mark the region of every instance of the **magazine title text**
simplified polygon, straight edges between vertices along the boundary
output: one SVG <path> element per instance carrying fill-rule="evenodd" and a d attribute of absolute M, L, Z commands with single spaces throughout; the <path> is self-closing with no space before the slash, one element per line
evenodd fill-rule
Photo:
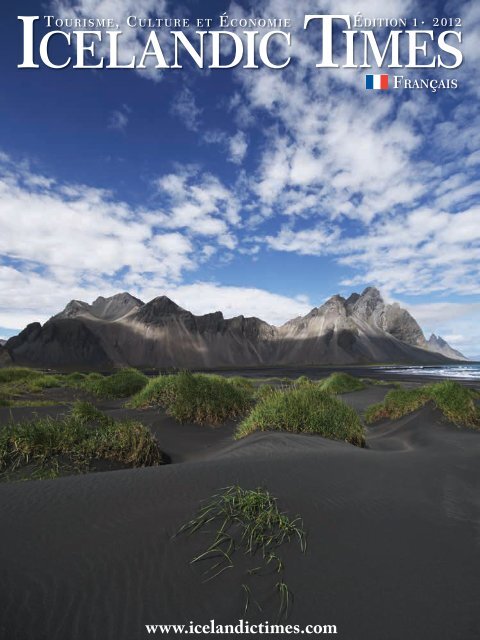
<path fill-rule="evenodd" d="M 213 18 L 198 18 L 193 25 L 189 19 L 171 19 L 127 17 L 124 28 L 111 19 L 58 19 L 53 16 L 43 16 L 46 32 L 39 34 L 37 28 L 41 22 L 40 16 L 17 16 L 22 25 L 23 39 L 23 59 L 17 66 L 22 69 L 37 69 L 43 66 L 53 69 L 72 67 L 76 69 L 147 69 L 181 69 L 188 61 L 202 69 L 228 69 L 240 66 L 246 69 L 257 69 L 263 66 L 273 69 L 285 69 L 295 58 L 295 39 L 308 32 L 309 42 L 315 42 L 315 55 L 311 63 L 318 68 L 434 68 L 457 69 L 463 62 L 461 18 L 434 18 L 429 25 L 414 19 L 389 19 L 367 20 L 358 16 L 321 14 L 305 16 L 302 30 L 290 32 L 290 19 L 243 19 L 230 20 L 225 16 L 220 16 L 219 29 L 212 29 Z M 139 51 L 132 52 L 130 34 L 124 30 L 143 29 L 144 37 L 134 39 Z"/>

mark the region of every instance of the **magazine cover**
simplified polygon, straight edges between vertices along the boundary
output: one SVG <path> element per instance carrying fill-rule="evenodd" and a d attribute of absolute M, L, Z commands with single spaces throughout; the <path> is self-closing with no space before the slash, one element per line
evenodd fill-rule
<path fill-rule="evenodd" d="M 480 638 L 480 219 L 479 2 L 470 0 L 19 0 L 2 5 L 0 127 L 0 640 L 142 640 L 152 637 L 337 637 L 343 640 L 472 640 Z"/>

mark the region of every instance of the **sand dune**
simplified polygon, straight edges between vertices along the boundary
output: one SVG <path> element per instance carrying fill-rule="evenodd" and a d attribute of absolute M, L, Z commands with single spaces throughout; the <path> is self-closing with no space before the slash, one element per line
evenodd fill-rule
<path fill-rule="evenodd" d="M 477 638 L 479 625 L 480 563 L 480 434 L 448 425 L 429 406 L 398 421 L 368 428 L 367 450 L 313 436 L 260 432 L 235 443 L 232 439 L 233 424 L 215 429 L 175 423 L 153 410 L 143 413 L 145 423 L 152 424 L 162 448 L 172 457 L 174 464 L 153 468 L 102 473 L 44 481 L 0 485 L 0 565 L 3 571 L 0 586 L 0 637 L 12 640 L 129 640 L 147 637 L 144 624 L 216 620 L 227 624 L 242 617 L 241 558 L 237 558 L 238 568 L 204 585 L 199 567 L 188 564 L 201 545 L 196 537 L 171 539 L 177 528 L 193 515 L 201 502 L 222 487 L 238 482 L 245 487 L 264 486 L 277 496 L 282 508 L 302 515 L 308 534 L 308 548 L 305 556 L 293 545 L 285 550 L 286 578 L 296 598 L 290 615 L 291 624 L 337 624 L 340 639 L 365 640 L 406 639 L 465 640 Z M 252 609 L 246 617 L 251 621 L 274 621 L 278 604 L 269 590 L 260 585 L 257 595 L 265 605 L 261 614 Z M 343 397 L 358 408 L 382 397 L 387 389 L 375 387 Z M 108 407 L 112 416 L 120 411 L 113 401 Z"/>

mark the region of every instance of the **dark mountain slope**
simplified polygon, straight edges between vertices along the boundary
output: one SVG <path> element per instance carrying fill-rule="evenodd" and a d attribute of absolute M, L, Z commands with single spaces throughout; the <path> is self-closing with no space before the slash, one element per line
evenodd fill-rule
<path fill-rule="evenodd" d="M 220 311 L 197 317 L 165 296 L 157 297 L 146 304 L 126 292 L 109 298 L 99 297 L 92 305 L 79 301 L 71 301 L 64 310 L 42 326 L 37 323 L 29 326 L 18 336 L 9 340 L 5 347 L 12 360 L 17 363 L 47 366 L 72 366 L 101 367 L 111 365 L 128 365 L 142 367 L 203 367 L 316 364 L 358 364 L 386 362 L 433 364 L 447 362 L 447 353 L 458 354 L 452 350 L 433 348 L 431 340 L 427 342 L 419 325 L 411 315 L 397 304 L 387 305 L 377 289 L 369 287 L 361 294 L 353 294 L 347 299 L 336 295 L 304 316 L 290 321 L 280 327 L 272 326 L 257 318 L 240 316 L 226 320 Z"/>

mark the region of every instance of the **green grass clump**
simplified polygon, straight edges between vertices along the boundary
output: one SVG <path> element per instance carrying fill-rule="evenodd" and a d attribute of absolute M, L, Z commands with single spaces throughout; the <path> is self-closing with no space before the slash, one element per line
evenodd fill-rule
<path fill-rule="evenodd" d="M 72 406 L 69 415 L 77 423 L 93 426 L 106 426 L 111 424 L 115 421 L 105 413 L 100 410 L 91 403 L 86 401 L 77 400 Z"/>
<path fill-rule="evenodd" d="M 164 455 L 159 451 L 157 442 L 148 429 L 140 423 L 135 421 L 126 421 L 122 422 L 113 422 L 95 431 L 95 436 L 88 440 L 90 445 L 89 452 L 92 458 L 102 459 L 117 462 L 134 467 L 141 467 L 158 465 L 166 461 Z"/>
<path fill-rule="evenodd" d="M 24 367 L 7 367 L 0 369 L 0 384 L 15 382 L 20 380 L 24 380 L 42 375 L 42 373 L 38 371 Z"/>
<path fill-rule="evenodd" d="M 341 372 L 336 372 L 320 382 L 319 383 L 320 388 L 324 391 L 335 394 L 342 394 L 364 389 L 365 385 L 361 380 L 349 374 Z"/>
<path fill-rule="evenodd" d="M 253 382 L 249 379 L 244 377 L 238 376 L 233 376 L 231 377 L 225 378 L 229 383 L 247 390 L 252 391 L 254 390 L 254 386 Z"/>
<path fill-rule="evenodd" d="M 436 405 L 448 420 L 457 425 L 461 425 L 472 428 L 480 428 L 480 408 L 475 404 L 476 395 L 473 391 L 464 386 L 452 381 L 445 381 L 429 386 L 429 393 Z"/>
<path fill-rule="evenodd" d="M 293 388 L 286 391 L 274 391 L 268 395 L 256 405 L 248 416 L 239 426 L 235 435 L 236 440 L 242 438 L 257 430 L 265 431 L 270 430 L 276 430 L 299 433 L 317 434 L 327 438 L 345 441 L 358 446 L 364 446 L 365 441 L 363 428 L 355 411 L 333 395 L 322 390 L 315 384 L 311 384 Z"/>
<path fill-rule="evenodd" d="M 74 386 L 84 381 L 86 377 L 86 374 L 79 372 L 74 372 L 65 376 L 65 381 L 68 385 L 72 385 Z"/>
<path fill-rule="evenodd" d="M 36 393 L 48 388 L 60 387 L 64 385 L 64 381 L 63 376 L 48 374 L 36 370 L 23 367 L 9 367 L 11 368 L 0 369 L 0 390 L 3 396 L 15 396 L 27 393 Z"/>
<path fill-rule="evenodd" d="M 297 386 L 308 385 L 313 384 L 313 381 L 311 379 L 304 375 L 300 376 L 294 381 L 294 383 Z"/>
<path fill-rule="evenodd" d="M 148 377 L 136 369 L 126 368 L 108 376 L 103 376 L 99 374 L 89 374 L 85 379 L 81 385 L 86 391 L 103 398 L 123 398 L 131 396 L 142 390 L 148 384 Z"/>
<path fill-rule="evenodd" d="M 65 382 L 63 376 L 46 374 L 30 379 L 24 387 L 24 390 L 28 392 L 39 392 L 45 389 L 54 388 L 58 388 L 64 386 Z"/>
<path fill-rule="evenodd" d="M 219 376 L 215 376 L 184 372 L 177 374 L 160 376 L 149 381 L 146 387 L 137 394 L 128 405 L 137 408 L 156 406 L 163 406 L 171 416 L 181 422 L 192 422 L 200 424 L 220 424 L 231 418 L 242 415 L 251 407 L 253 393 L 242 385 L 234 384 Z"/>
<path fill-rule="evenodd" d="M 57 477 L 62 467 L 70 473 L 87 471 L 92 463 L 99 460 L 113 461 L 131 467 L 151 466 L 165 462 L 165 457 L 159 449 L 155 439 L 147 428 L 135 421 L 116 422 L 88 403 L 76 403 L 69 414 L 60 419 L 46 418 L 32 420 L 24 423 L 8 425 L 0 430 L 0 472 L 4 478 L 8 479 L 10 474 L 17 472 L 24 467 L 31 467 L 30 477 Z"/>
<path fill-rule="evenodd" d="M 85 376 L 85 380 L 92 383 L 95 381 L 99 381 L 104 379 L 103 375 L 97 372 L 90 372 Z"/>
<path fill-rule="evenodd" d="M 255 393 L 255 398 L 258 402 L 269 396 L 277 390 L 273 385 L 269 384 L 262 384 L 262 385 L 258 387 Z"/>
<path fill-rule="evenodd" d="M 449 421 L 456 425 L 477 429 L 480 428 L 480 410 L 475 403 L 475 393 L 470 389 L 453 381 L 444 381 L 413 389 L 395 389 L 388 392 L 383 402 L 370 406 L 365 413 L 365 421 L 370 424 L 384 418 L 397 419 L 418 409 L 431 400 Z"/>
<path fill-rule="evenodd" d="M 388 392 L 383 402 L 372 405 L 366 409 L 364 417 L 367 424 L 372 423 L 384 418 L 397 419 L 422 407 L 429 399 L 424 387 L 416 389 L 394 389 Z"/>
<path fill-rule="evenodd" d="M 214 495 L 208 503 L 200 509 L 195 518 L 183 526 L 178 533 L 187 533 L 191 535 L 199 532 L 203 534 L 207 528 L 213 529 L 213 538 L 208 547 L 192 559 L 191 563 L 208 562 L 209 566 L 204 573 L 207 582 L 234 566 L 233 559 L 235 551 L 240 550 L 256 565 L 247 571 L 248 580 L 269 572 L 270 567 L 274 569 L 274 586 L 280 597 L 279 614 L 288 615 L 290 592 L 283 578 L 285 569 L 283 561 L 279 555 L 279 550 L 281 546 L 296 539 L 303 553 L 306 549 L 306 537 L 300 517 L 292 518 L 279 510 L 276 499 L 267 491 L 261 488 L 250 490 L 236 485 L 227 488 L 221 493 Z M 244 613 L 248 610 L 251 597 L 251 587 L 243 582 L 241 586 L 245 596 Z"/>

